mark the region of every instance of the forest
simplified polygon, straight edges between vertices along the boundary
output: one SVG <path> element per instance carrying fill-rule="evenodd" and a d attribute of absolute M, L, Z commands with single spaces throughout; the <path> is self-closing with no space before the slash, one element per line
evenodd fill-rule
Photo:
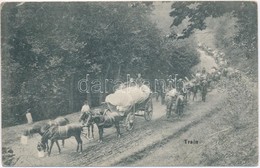
<path fill-rule="evenodd" d="M 195 32 L 210 28 L 206 18 L 222 18 L 217 24 L 210 24 L 215 33 L 216 46 L 224 51 L 231 64 L 247 60 L 241 67 L 257 67 L 257 9 L 256 3 L 248 2 L 229 2 L 229 4 L 218 2 L 166 2 L 172 4 L 169 14 L 172 19 L 171 34 L 166 37 L 150 18 L 154 7 L 153 2 L 111 2 L 107 3 L 101 2 L 37 2 L 15 3 L 11 2 L 3 4 L 1 14 L 1 42 L 2 105 L 2 123 L 4 127 L 19 124 L 26 122 L 25 113 L 29 108 L 34 120 L 52 119 L 58 116 L 79 111 L 84 101 L 88 99 L 92 107 L 98 106 L 112 90 L 108 88 L 108 93 L 84 93 L 79 91 L 78 86 L 79 80 L 86 79 L 87 73 L 89 79 L 103 81 L 107 79 L 126 81 L 127 74 L 135 78 L 139 72 L 146 80 L 165 79 L 170 75 L 177 74 L 181 77 L 190 77 L 192 67 L 200 62 L 196 48 L 197 42 L 194 36 Z M 234 22 L 232 29 L 219 25 L 229 22 L 229 16 Z M 254 75 L 257 73 L 256 69 L 250 68 L 247 73 Z"/>
<path fill-rule="evenodd" d="M 84 100 L 88 98 L 92 106 L 98 106 L 105 98 L 105 93 L 80 93 L 77 86 L 79 80 L 84 79 L 88 73 L 90 79 L 98 79 L 100 80 L 109 79 L 126 81 L 126 74 L 136 77 L 136 73 L 141 73 L 144 78 L 151 80 L 157 77 L 164 78 L 170 74 L 177 73 L 184 76 L 189 74 L 189 69 L 199 61 L 196 52 L 195 48 L 188 48 L 183 45 L 175 46 L 171 45 L 171 42 L 161 35 L 159 31 L 149 18 L 151 12 L 153 7 L 148 3 L 113 3 L 90 2 L 88 3 L 25 3 L 19 6 L 19 3 L 10 3 L 4 4 L 2 11 L 2 24 L 1 26 L 2 34 L 2 113 L 3 125 L 6 126 L 25 122 L 25 111 L 30 108 L 33 118 L 37 120 L 49 118 L 53 118 L 57 116 L 79 111 Z"/>

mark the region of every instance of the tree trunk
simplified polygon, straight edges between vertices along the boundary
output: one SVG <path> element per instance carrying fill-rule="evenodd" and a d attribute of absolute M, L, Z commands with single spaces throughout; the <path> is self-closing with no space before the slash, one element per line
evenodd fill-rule
<path fill-rule="evenodd" d="M 70 84 L 69 99 L 69 110 L 70 112 L 74 112 L 74 88 L 73 90 L 74 86 L 74 74 L 72 74 L 70 78 Z"/>

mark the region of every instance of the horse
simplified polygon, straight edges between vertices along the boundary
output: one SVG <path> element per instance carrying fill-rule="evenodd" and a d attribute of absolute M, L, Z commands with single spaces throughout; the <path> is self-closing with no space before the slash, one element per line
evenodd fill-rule
<path fill-rule="evenodd" d="M 178 114 L 178 118 L 183 112 L 184 106 L 184 95 L 180 94 L 180 96 L 179 94 L 176 100 L 176 113 Z"/>
<path fill-rule="evenodd" d="M 58 140 L 62 140 L 67 139 L 73 136 L 74 136 L 77 142 L 77 147 L 76 152 L 77 150 L 77 153 L 80 148 L 80 153 L 82 153 L 82 140 L 80 136 L 84 126 L 80 124 L 70 124 L 63 126 L 59 126 L 55 125 L 51 126 L 43 135 L 40 142 L 38 142 L 37 147 L 38 151 L 44 150 L 45 151 L 47 147 L 46 148 L 46 144 L 50 139 L 51 143 L 49 150 L 46 152 L 48 152 L 48 156 L 50 156 L 51 152 L 54 142 L 56 143 L 60 154 L 61 152 L 61 150 L 59 145 Z"/>
<path fill-rule="evenodd" d="M 166 116 L 168 119 L 171 115 L 171 111 L 173 110 L 174 107 L 175 109 L 174 104 L 175 100 L 176 101 L 177 96 L 171 96 L 167 95 L 165 96 L 166 108 Z"/>
<path fill-rule="evenodd" d="M 157 83 L 156 81 L 156 90 L 155 88 L 156 96 L 156 101 L 159 102 L 159 97 L 161 97 L 161 104 L 164 104 L 165 102 L 165 97 L 164 84 L 160 82 Z"/>
<path fill-rule="evenodd" d="M 200 89 L 199 84 L 198 82 L 193 82 L 192 85 L 191 83 L 189 87 L 187 87 L 189 94 L 189 99 L 190 97 L 190 93 L 194 94 L 193 95 L 192 101 L 193 100 L 194 101 L 196 97 L 197 99 L 197 94 L 199 90 Z"/>
<path fill-rule="evenodd" d="M 56 119 L 48 122 L 42 122 L 34 124 L 33 127 L 25 131 L 23 135 L 26 136 L 33 136 L 33 135 L 38 133 L 39 134 L 41 135 L 39 136 L 43 136 L 46 131 L 52 126 L 63 126 L 69 124 L 69 120 L 67 118 L 61 117 L 57 117 Z M 64 139 L 62 142 L 62 146 L 64 147 Z M 46 145 L 48 150 L 48 143 Z"/>
<path fill-rule="evenodd" d="M 204 101 L 206 101 L 207 87 L 208 87 L 207 82 L 208 81 L 204 80 L 200 83 L 200 88 L 202 97 L 202 101 L 206 102 Z"/>
<path fill-rule="evenodd" d="M 99 140 L 98 140 L 100 143 L 103 142 L 103 138 L 104 128 L 110 128 L 114 125 L 117 131 L 117 137 L 119 138 L 121 137 L 120 128 L 120 121 L 122 121 L 124 116 L 121 116 L 119 113 L 115 112 L 110 112 L 112 111 L 108 110 L 109 109 L 105 110 L 103 114 L 99 113 L 89 113 L 84 117 L 87 117 L 86 126 L 90 126 L 88 125 L 94 122 L 97 125 L 99 133 Z"/>
<path fill-rule="evenodd" d="M 171 114 L 172 110 L 175 110 L 175 112 L 178 116 L 179 117 L 183 112 L 185 102 L 184 99 L 185 99 L 183 94 L 179 94 L 172 97 L 173 96 L 166 96 L 166 110 L 167 108 L 166 114 L 167 118 L 169 118 Z"/>

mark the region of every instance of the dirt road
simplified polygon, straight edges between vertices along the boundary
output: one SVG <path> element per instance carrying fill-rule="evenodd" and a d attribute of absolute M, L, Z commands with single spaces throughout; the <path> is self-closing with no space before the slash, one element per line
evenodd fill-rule
<path fill-rule="evenodd" d="M 145 156 L 150 154 L 150 152 L 164 144 L 165 144 L 171 139 L 175 139 L 185 132 L 210 116 L 214 113 L 213 109 L 222 101 L 225 95 L 219 96 L 217 90 L 213 90 L 208 96 L 207 102 L 201 102 L 200 100 L 190 103 L 185 110 L 184 116 L 179 119 L 175 116 L 168 120 L 166 120 L 165 113 L 165 107 L 154 101 L 154 117 L 152 121 L 148 122 L 141 117 L 137 117 L 134 130 L 131 132 L 127 132 L 122 128 L 123 136 L 118 140 L 116 136 L 116 130 L 112 128 L 105 130 L 104 142 L 100 145 L 97 141 L 97 134 L 95 140 L 89 141 L 83 137 L 83 153 L 81 154 L 75 152 L 76 148 L 76 141 L 72 138 L 65 141 L 65 147 L 60 155 L 56 146 L 54 146 L 51 157 L 38 158 L 36 146 L 41 137 L 37 135 L 29 140 L 28 145 L 21 145 L 19 139 L 20 130 L 15 127 L 11 127 L 3 130 L 3 139 L 13 137 L 17 138 L 12 142 L 4 139 L 5 144 L 11 145 L 16 155 L 19 159 L 15 166 L 102 166 L 123 165 L 127 165 L 131 164 Z M 77 121 L 78 113 L 76 113 L 67 117 L 72 121 Z M 178 143 L 184 144 L 185 138 L 178 138 Z M 145 166 L 152 166 L 150 163 Z M 202 140 L 198 139 L 201 144 Z M 27 127 L 25 125 L 21 127 Z"/>

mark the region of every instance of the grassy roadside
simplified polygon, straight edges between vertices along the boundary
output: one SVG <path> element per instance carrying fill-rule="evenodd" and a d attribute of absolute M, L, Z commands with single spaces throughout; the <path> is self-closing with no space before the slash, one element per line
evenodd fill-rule
<path fill-rule="evenodd" d="M 221 108 L 219 115 L 215 116 L 207 122 L 211 128 L 215 130 L 216 133 L 210 138 L 207 140 L 207 144 L 203 150 L 200 165 L 211 166 L 257 166 L 258 162 L 258 95 L 257 88 L 255 84 L 249 81 L 244 75 L 241 80 L 234 79 L 228 80 L 223 81 L 219 84 L 221 88 L 225 87 L 228 93 L 228 98 Z"/>

